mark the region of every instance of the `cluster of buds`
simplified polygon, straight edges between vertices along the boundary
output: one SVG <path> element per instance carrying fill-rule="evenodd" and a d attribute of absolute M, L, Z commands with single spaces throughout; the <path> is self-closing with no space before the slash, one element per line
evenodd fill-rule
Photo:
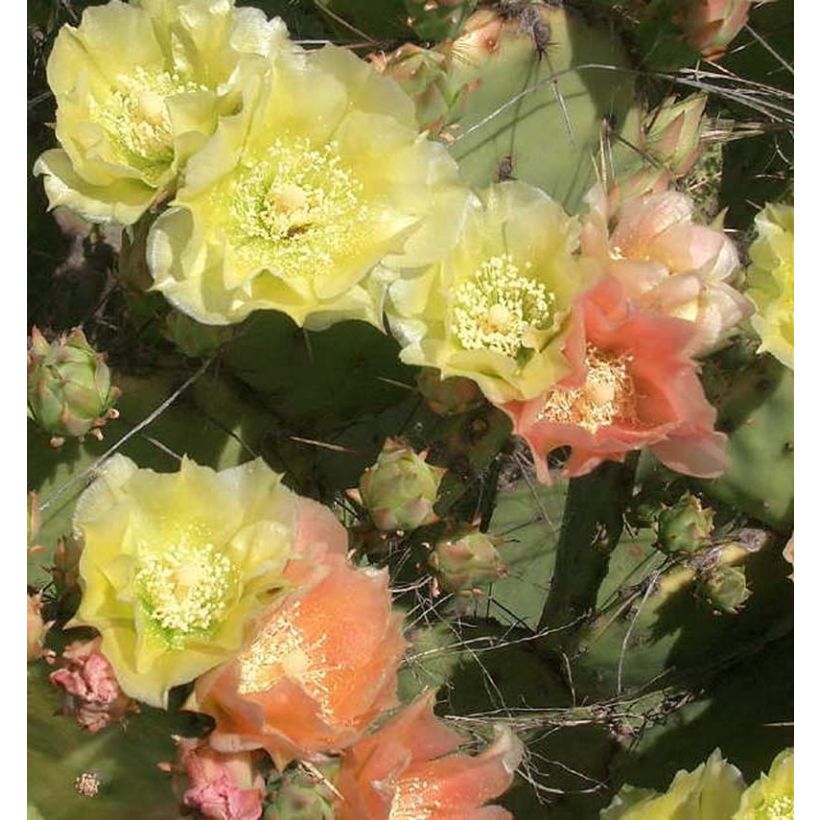
<path fill-rule="evenodd" d="M 113 405 L 121 392 L 111 384 L 111 373 L 105 362 L 104 354 L 96 352 L 88 342 L 81 328 L 77 328 L 50 344 L 35 326 L 32 330 L 28 355 L 28 374 L 27 385 L 29 417 L 51 435 L 51 446 L 60 447 L 68 437 L 82 438 L 87 434 L 102 439 L 101 428 L 107 420 L 119 416 Z"/>
<path fill-rule="evenodd" d="M 446 470 L 426 463 L 426 453 L 417 453 L 411 448 L 394 439 L 387 439 L 375 464 L 368 468 L 361 477 L 358 496 L 378 529 L 386 532 L 409 531 L 435 522 L 439 519 L 434 510 L 440 484 Z"/>
<path fill-rule="evenodd" d="M 63 714 L 74 716 L 82 727 L 93 733 L 100 731 L 113 721 L 120 720 L 130 711 L 139 711 L 136 703 L 123 692 L 108 661 L 99 649 L 102 639 L 98 637 L 90 641 L 75 641 L 64 650 L 60 659 L 60 668 L 50 675 L 50 681 L 64 691 Z"/>
<path fill-rule="evenodd" d="M 465 596 L 481 594 L 481 588 L 490 584 L 507 573 L 506 567 L 497 550 L 499 540 L 474 528 L 468 528 L 454 533 L 438 542 L 434 547 L 429 557 L 428 562 L 434 573 L 436 584 L 445 591 Z"/>

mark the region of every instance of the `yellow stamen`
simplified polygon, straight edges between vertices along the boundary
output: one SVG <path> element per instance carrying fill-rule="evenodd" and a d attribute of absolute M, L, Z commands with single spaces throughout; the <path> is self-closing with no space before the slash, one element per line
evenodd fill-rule
<path fill-rule="evenodd" d="M 591 345 L 587 350 L 585 362 L 586 370 L 586 379 L 583 386 L 572 390 L 556 387 L 551 391 L 537 419 L 562 424 L 578 425 L 592 433 L 617 421 L 637 423 L 637 397 L 633 380 L 629 372 L 630 355 L 613 356 L 599 351 Z"/>
<path fill-rule="evenodd" d="M 470 280 L 460 285 L 454 293 L 451 320 L 453 334 L 466 350 L 485 349 L 515 358 L 527 345 L 527 331 L 546 329 L 553 326 L 555 295 L 530 276 L 531 263 L 527 263 L 523 274 L 509 254 L 492 257 L 484 262 Z"/>

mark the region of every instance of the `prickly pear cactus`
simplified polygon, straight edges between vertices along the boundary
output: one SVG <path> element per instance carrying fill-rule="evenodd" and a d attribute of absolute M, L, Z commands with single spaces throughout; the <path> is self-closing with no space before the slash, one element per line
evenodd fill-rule
<path fill-rule="evenodd" d="M 794 344 L 792 4 L 735 0 L 383 0 L 148 2 L 144 0 L 35 0 L 28 4 L 29 182 L 27 509 L 28 817 L 32 820 L 219 818 L 225 820 L 446 820 L 484 815 L 532 820 L 668 820 L 696 804 L 704 820 L 793 815 Z"/>

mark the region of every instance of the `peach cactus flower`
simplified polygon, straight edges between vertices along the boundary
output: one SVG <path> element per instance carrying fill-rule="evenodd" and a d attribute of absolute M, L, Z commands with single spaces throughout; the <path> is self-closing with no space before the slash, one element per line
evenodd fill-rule
<path fill-rule="evenodd" d="M 63 651 L 61 659 L 62 667 L 50 675 L 50 681 L 64 690 L 64 714 L 74 715 L 81 726 L 95 733 L 106 727 L 110 722 L 121 719 L 129 711 L 139 711 L 134 701 L 122 692 L 110 663 L 100 651 L 102 639 L 98 637 L 90 641 L 75 641 Z"/>
<path fill-rule="evenodd" d="M 339 554 L 326 554 L 319 560 L 292 561 L 284 574 L 292 586 L 291 592 L 271 605 L 259 617 L 254 636 L 237 658 L 200 678 L 185 708 L 210 714 L 217 722 L 209 741 L 214 748 L 224 752 L 265 748 L 281 770 L 292 759 L 343 748 L 351 744 L 382 711 L 396 704 L 397 670 L 407 645 L 402 636 L 401 616 L 391 611 L 391 599 L 386 570 L 354 569 Z"/>
<path fill-rule="evenodd" d="M 493 743 L 479 755 L 454 754 L 463 740 L 442 724 L 433 713 L 435 692 L 427 692 L 419 697 L 379 730 L 356 744 L 346 754 L 336 783 L 341 797 L 337 810 L 337 820 L 475 820 L 511 820 L 512 815 L 501 807 L 483 805 L 507 790 L 512 782 L 514 773 L 523 756 L 523 744 L 508 728 L 498 729 Z"/>
<path fill-rule="evenodd" d="M 198 811 L 199 816 L 216 820 L 257 820 L 262 816 L 264 780 L 254 769 L 252 756 L 248 753 L 225 755 L 213 750 L 206 741 L 176 737 L 178 748 L 178 767 L 187 777 L 187 786 L 182 797 L 183 805 Z"/>
<path fill-rule="evenodd" d="M 717 227 L 709 227 L 693 223 L 693 203 L 689 197 L 674 191 L 656 191 L 633 197 L 608 196 L 599 185 L 586 196 L 590 210 L 583 227 L 581 241 L 583 254 L 596 260 L 604 273 L 615 277 L 622 283 L 628 296 L 645 308 L 694 323 L 696 328 L 696 353 L 704 352 L 714 345 L 720 335 L 754 312 L 752 303 L 728 284 L 739 267 L 738 253 L 732 241 Z"/>
<path fill-rule="evenodd" d="M 726 435 L 713 431 L 717 412 L 707 403 L 691 357 L 694 328 L 691 323 L 644 311 L 625 297 L 624 289 L 617 279 L 608 276 L 579 298 L 572 312 L 571 329 L 563 352 L 574 368 L 568 376 L 536 399 L 526 402 L 511 402 L 501 407 L 513 420 L 514 432 L 525 439 L 533 451 L 538 478 L 546 484 L 550 481 L 547 459 L 550 451 L 569 444 L 573 452 L 565 467 L 565 475 L 572 477 L 588 474 L 604 460 L 623 461 L 628 452 L 648 446 L 663 463 L 677 472 L 706 478 L 718 476 L 726 468 Z"/>

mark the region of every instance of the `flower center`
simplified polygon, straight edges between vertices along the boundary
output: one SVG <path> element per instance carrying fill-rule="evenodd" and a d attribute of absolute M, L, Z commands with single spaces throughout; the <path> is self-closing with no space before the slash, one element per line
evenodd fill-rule
<path fill-rule="evenodd" d="M 620 420 L 636 423 L 637 417 L 637 403 L 635 387 L 629 371 L 630 355 L 615 356 L 598 351 L 594 346 L 588 346 L 585 359 L 586 379 L 583 387 L 570 390 L 555 386 L 550 393 L 537 419 L 549 422 L 579 426 L 593 433 Z"/>
<path fill-rule="evenodd" d="M 338 259 L 351 255 L 366 238 L 367 228 L 371 221 L 371 209 L 363 200 L 364 186 L 342 162 L 335 142 L 315 149 L 306 138 L 278 138 L 262 155 L 246 159 L 227 186 L 214 195 L 228 206 L 229 220 L 228 232 L 240 260 L 249 266 L 275 269 L 286 277 L 320 275 L 331 272 Z"/>
<path fill-rule="evenodd" d="M 504 254 L 487 259 L 478 269 L 471 280 L 460 285 L 455 291 L 451 318 L 453 333 L 464 348 L 470 350 L 485 349 L 508 356 L 515 357 L 527 347 L 533 347 L 528 331 L 546 329 L 553 325 L 555 297 L 545 286 L 522 274 L 510 255 Z M 532 263 L 525 264 L 525 271 L 530 271 Z"/>
<path fill-rule="evenodd" d="M 146 552 L 139 557 L 135 582 L 139 600 L 148 617 L 171 647 L 180 649 L 188 638 L 207 636 L 224 617 L 233 599 L 237 583 L 236 572 L 231 560 L 211 544 L 194 544 L 184 541 L 161 553 Z"/>
<path fill-rule="evenodd" d="M 755 811 L 755 817 L 758 820 L 793 820 L 794 814 L 794 802 L 793 797 L 787 795 L 783 795 L 775 798 L 768 799 Z"/>
<path fill-rule="evenodd" d="M 311 643 L 298 625 L 301 609 L 298 601 L 292 605 L 278 611 L 239 659 L 240 669 L 238 692 L 242 695 L 268 691 L 282 679 L 287 678 L 297 681 L 320 706 L 323 715 L 332 717 L 333 711 L 326 682 L 327 674 L 330 668 L 322 651 L 326 635 Z"/>
<path fill-rule="evenodd" d="M 173 129 L 166 101 L 170 95 L 206 90 L 205 86 L 183 80 L 178 74 L 166 72 L 152 73 L 138 66 L 133 75 L 121 75 L 117 77 L 118 87 L 102 105 L 91 97 L 89 104 L 92 118 L 105 129 L 120 161 L 141 171 L 149 182 L 158 182 L 174 160 Z"/>
<path fill-rule="evenodd" d="M 434 798 L 430 784 L 413 777 L 398 780 L 395 787 L 388 820 L 432 820 L 439 808 L 439 803 Z"/>

